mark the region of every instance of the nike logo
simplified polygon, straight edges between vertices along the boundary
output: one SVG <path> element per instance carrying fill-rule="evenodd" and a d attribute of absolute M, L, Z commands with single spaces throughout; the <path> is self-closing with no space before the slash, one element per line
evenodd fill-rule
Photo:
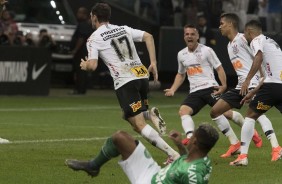
<path fill-rule="evenodd" d="M 42 66 L 37 70 L 36 69 L 36 64 L 33 65 L 32 76 L 32 80 L 36 80 L 43 71 L 47 65 L 48 64 L 45 64 Z"/>

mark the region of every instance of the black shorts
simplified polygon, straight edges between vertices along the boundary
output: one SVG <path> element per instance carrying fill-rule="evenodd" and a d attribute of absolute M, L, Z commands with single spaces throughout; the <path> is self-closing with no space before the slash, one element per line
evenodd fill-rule
<path fill-rule="evenodd" d="M 148 109 L 148 99 L 147 95 L 149 90 L 149 84 L 148 79 L 139 79 L 128 82 L 124 85 L 116 90 L 116 94 L 120 105 L 123 111 L 125 120 L 126 118 L 132 117 Z"/>
<path fill-rule="evenodd" d="M 193 110 L 193 112 L 192 116 L 197 114 L 204 106 L 208 104 L 208 105 L 212 107 L 217 101 L 218 100 L 220 96 L 214 96 L 212 93 L 214 92 L 214 88 L 213 87 L 209 87 L 211 88 L 208 88 L 196 91 L 189 94 L 188 95 L 184 101 L 183 101 L 181 105 L 185 105 L 191 107 Z"/>
<path fill-rule="evenodd" d="M 244 96 L 240 95 L 240 90 L 234 89 L 232 89 L 228 91 L 221 96 L 221 99 L 228 103 L 228 104 L 233 108 L 242 109 L 240 108 L 244 105 L 240 103 Z"/>
<path fill-rule="evenodd" d="M 281 93 L 282 89 L 282 84 L 276 83 L 264 83 L 256 94 L 256 95 L 252 101 L 250 102 L 249 107 L 253 110 L 258 113 L 264 113 L 274 106 L 282 113 L 282 97 Z"/>

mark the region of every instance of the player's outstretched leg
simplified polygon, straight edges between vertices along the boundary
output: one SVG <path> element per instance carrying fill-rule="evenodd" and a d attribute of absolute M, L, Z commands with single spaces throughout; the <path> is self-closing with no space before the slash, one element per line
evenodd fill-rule
<path fill-rule="evenodd" d="M 96 169 L 92 168 L 89 161 L 82 161 L 71 159 L 67 159 L 65 162 L 65 163 L 67 166 L 75 171 L 85 171 L 89 176 L 94 177 L 98 175 L 100 170 L 98 169 Z"/>

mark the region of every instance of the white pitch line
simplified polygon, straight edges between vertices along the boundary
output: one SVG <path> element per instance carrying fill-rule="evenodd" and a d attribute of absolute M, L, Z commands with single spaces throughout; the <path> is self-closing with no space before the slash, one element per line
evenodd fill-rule
<path fill-rule="evenodd" d="M 76 138 L 60 139 L 54 139 L 38 140 L 21 140 L 9 141 L 9 143 L 2 143 L 5 144 L 21 144 L 38 143 L 48 143 L 65 142 L 73 142 L 88 141 L 92 141 L 105 140 L 109 137 L 93 137 L 91 138 Z M 132 137 L 136 138 L 140 138 L 143 136 L 139 135 L 135 135 Z M 162 137 L 167 137 L 167 135 L 162 135 Z M 182 135 L 184 135 L 183 133 Z M 1 146 L 1 142 L 0 144 Z"/>
<path fill-rule="evenodd" d="M 78 138 L 62 139 L 54 139 L 38 140 L 21 140 L 11 141 L 7 144 L 20 144 L 37 143 L 46 143 L 63 142 L 72 142 L 85 141 L 89 141 L 104 140 L 108 138 L 106 137 L 96 137 L 92 138 Z"/>
<path fill-rule="evenodd" d="M 94 137 L 92 138 L 77 138 L 61 139 L 54 139 L 38 140 L 19 140 L 11 141 L 8 143 L 2 143 L 5 144 L 21 144 L 38 143 L 48 143 L 65 142 L 73 142 L 88 141 L 92 141 L 105 140 L 109 137 Z M 136 135 L 138 136 L 134 136 L 132 137 L 138 138 L 142 137 L 140 136 Z M 1 142 L 0 144 L 1 146 Z"/>

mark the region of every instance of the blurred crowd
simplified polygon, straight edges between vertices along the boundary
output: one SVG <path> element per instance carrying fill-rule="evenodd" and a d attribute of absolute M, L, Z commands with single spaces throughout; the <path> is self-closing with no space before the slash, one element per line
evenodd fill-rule
<path fill-rule="evenodd" d="M 108 1 L 128 10 L 145 19 L 152 21 L 161 26 L 170 26 L 181 27 L 187 24 L 193 24 L 211 29 L 219 27 L 219 23 L 220 15 L 225 12 L 234 13 L 238 14 L 241 20 L 240 28 L 241 30 L 246 22 L 251 19 L 259 19 L 263 26 L 263 31 L 281 33 L 282 15 L 282 0 L 108 0 Z M 47 30 L 41 30 L 37 39 L 33 39 L 31 34 L 24 34 L 18 30 L 17 24 L 14 20 L 14 13 L 7 10 L 3 10 L 0 20 L 0 45 L 10 45 L 33 46 L 47 47 L 53 50 L 56 46 L 56 43 L 48 33 Z M 204 32 L 206 28 L 203 28 Z"/>
<path fill-rule="evenodd" d="M 0 45 L 9 45 L 28 46 L 32 46 L 45 47 L 50 49 L 51 50 L 55 49 L 56 45 L 56 43 L 46 29 L 42 29 L 39 31 L 38 38 L 34 39 L 30 32 L 24 35 L 22 31 L 19 31 L 18 27 L 15 21 L 14 22 L 14 17 L 13 12 L 12 12 L 8 10 L 4 10 L 0 19 Z"/>
<path fill-rule="evenodd" d="M 259 19 L 263 25 L 263 30 L 270 32 L 281 32 L 282 2 L 281 0 L 107 0 L 129 10 L 148 20 L 156 22 L 161 26 L 172 26 L 181 27 L 189 23 L 196 24 L 198 16 L 204 16 L 207 20 L 208 26 L 212 28 L 218 28 L 220 15 L 225 12 L 238 14 L 241 19 L 241 23 L 240 25 L 241 29 L 246 22 L 251 19 Z"/>

